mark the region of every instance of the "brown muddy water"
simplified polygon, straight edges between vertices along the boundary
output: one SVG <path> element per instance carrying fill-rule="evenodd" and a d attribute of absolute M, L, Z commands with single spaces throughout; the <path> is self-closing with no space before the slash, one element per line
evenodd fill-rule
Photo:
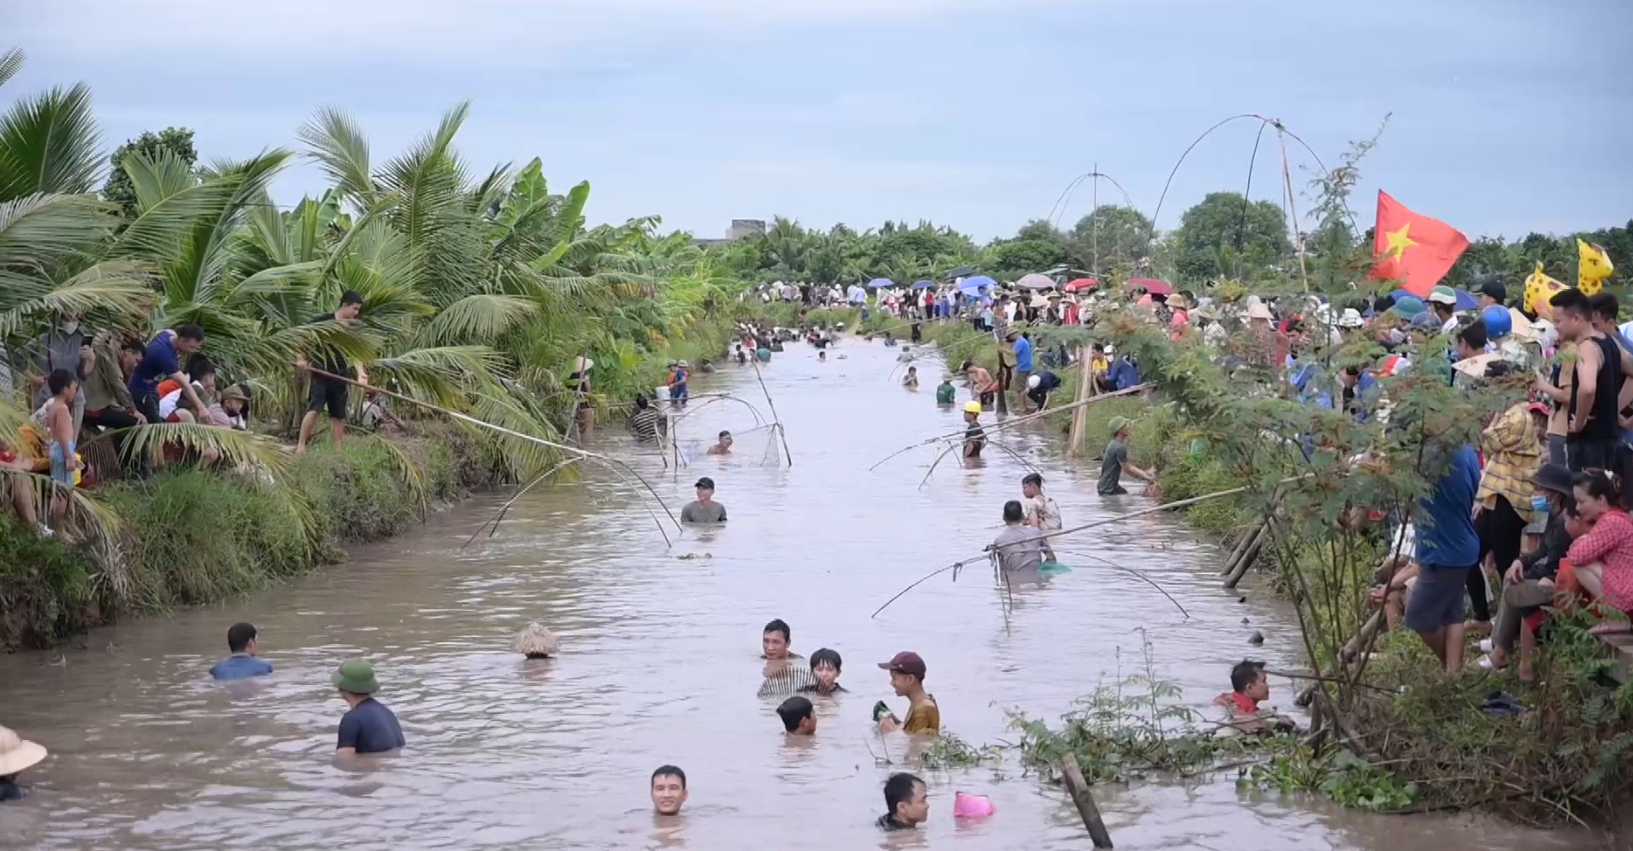
<path fill-rule="evenodd" d="M 976 744 L 1008 740 L 1007 707 L 1053 718 L 1104 679 L 1133 671 L 1148 635 L 1158 671 L 1200 709 L 1228 686 L 1228 666 L 1248 654 L 1293 669 L 1301 662 L 1290 614 L 1267 594 L 1218 591 L 1219 550 L 1170 516 L 1149 516 L 1061 541 L 1058 550 L 1074 571 L 1018 595 L 1009 627 L 986 565 L 925 583 L 873 620 L 869 613 L 918 576 L 983 549 L 997 531 L 1002 501 L 1019 496 L 1020 464 L 995 452 L 982 468 L 960 469 L 950 457 L 919 490 L 934 450 L 918 449 L 869 474 L 868 465 L 905 444 L 958 428 L 958 414 L 933 404 L 940 366 L 921 362 L 922 389 L 907 393 L 891 375 L 897 350 L 847 339 L 820 365 L 814 350 L 795 343 L 763 369 L 793 451 L 794 466 L 764 464 L 769 442 L 746 407 L 725 402 L 698 409 L 681 424 L 682 445 L 696 455 L 677 475 L 649 451 L 637 460 L 678 512 L 698 475 L 714 476 L 731 519 L 724 529 L 688 531 L 668 551 L 631 487 L 592 469 L 583 482 L 538 487 L 515 506 L 495 537 L 461 548 L 504 497 L 471 499 L 403 537 L 354 551 L 348 563 L 238 602 L 103 628 L 59 651 L 0 657 L 0 722 L 51 748 L 51 758 L 25 775 L 33 796 L 0 808 L 0 847 L 39 849 L 329 849 L 530 848 L 853 849 L 857 848 L 1070 849 L 1089 847 L 1083 826 L 1062 793 L 1023 775 L 1017 764 L 928 774 L 933 818 L 921 831 L 884 837 L 874 829 L 889 768 L 874 758 L 905 753 L 906 740 L 870 734 L 870 707 L 881 697 L 902 708 L 876 663 L 909 648 L 924 655 L 945 728 Z M 1460 851 L 1588 847 L 1580 835 L 1534 832 L 1471 818 L 1369 816 L 1341 811 L 1313 798 L 1239 793 L 1229 776 L 1201 781 L 1100 789 L 1097 796 L 1118 849 Z M 849 694 L 820 706 L 815 740 L 786 740 L 772 700 L 758 700 L 760 627 L 774 617 L 791 623 L 795 651 L 839 650 Z M 342 659 L 371 658 L 408 737 L 404 754 L 338 766 L 331 758 L 342 704 L 328 678 Z M 1141 496 L 1098 498 L 1093 468 L 1069 469 L 1042 430 L 1006 438 L 1039 466 L 1069 525 L 1147 505 Z M 225 629 L 237 620 L 255 622 L 273 677 L 219 685 L 206 672 L 225 652 Z M 663 762 L 685 768 L 692 800 L 677 824 L 650 815 L 648 775 Z M 565 647 L 560 659 L 528 663 L 507 652 L 512 635 L 533 618 L 550 625 Z M 766 409 L 751 369 L 728 366 L 695 382 L 694 392 L 729 390 Z M 951 802 L 956 789 L 991 795 L 998 813 L 984 821 L 954 821 Z M 1190 611 L 1188 620 L 1154 588 L 1084 557 L 1087 553 L 1148 572 Z M 740 432 L 734 457 L 703 457 L 705 440 L 724 427 Z M 635 448 L 615 428 L 594 435 L 596 448 L 634 458 Z M 1276 679 L 1271 702 L 1288 708 L 1294 686 Z M 1268 636 L 1262 648 L 1246 643 L 1255 628 Z"/>

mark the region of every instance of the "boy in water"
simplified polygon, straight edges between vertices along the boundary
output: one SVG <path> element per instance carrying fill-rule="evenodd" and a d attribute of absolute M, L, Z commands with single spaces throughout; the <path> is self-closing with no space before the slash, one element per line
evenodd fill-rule
<path fill-rule="evenodd" d="M 1227 737 L 1261 734 L 1296 729 L 1295 722 L 1268 709 L 1261 709 L 1259 703 L 1269 699 L 1270 689 L 1264 662 L 1244 660 L 1231 669 L 1232 692 L 1219 695 L 1213 704 L 1226 710 L 1225 723 L 1216 730 L 1216 736 Z"/>
<path fill-rule="evenodd" d="M 848 692 L 845 688 L 837 683 L 842 667 L 842 658 L 838 652 L 828 648 L 821 648 L 810 656 L 809 665 L 816 683 L 800 687 L 797 691 L 801 693 L 813 693 L 829 695 Z"/>
<path fill-rule="evenodd" d="M 978 421 L 983 409 L 980 401 L 970 401 L 964 405 L 964 419 L 967 426 L 965 434 L 965 440 L 962 451 L 965 458 L 979 458 L 986 441 L 984 430 Z"/>
<path fill-rule="evenodd" d="M 889 662 L 879 663 L 880 668 L 889 671 L 892 688 L 898 696 L 908 697 L 910 704 L 906 722 L 900 722 L 883 701 L 876 704 L 874 715 L 881 732 L 892 732 L 899 729 L 909 734 L 939 734 L 939 708 L 933 697 L 924 690 L 923 681 L 928 669 L 919 654 L 909 651 L 897 653 Z"/>
<path fill-rule="evenodd" d="M 817 724 L 813 705 L 809 699 L 803 697 L 796 696 L 787 698 L 779 707 L 777 711 L 783 722 L 787 733 L 798 736 L 811 736 L 815 733 Z"/>
<path fill-rule="evenodd" d="M 919 385 L 919 381 L 917 373 L 916 366 L 909 366 L 902 381 L 902 387 L 909 389 L 917 389 Z"/>

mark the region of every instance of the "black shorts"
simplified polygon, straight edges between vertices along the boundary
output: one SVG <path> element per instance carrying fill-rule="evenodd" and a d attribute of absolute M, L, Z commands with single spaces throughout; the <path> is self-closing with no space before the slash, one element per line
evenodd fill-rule
<path fill-rule="evenodd" d="M 331 418 L 346 419 L 349 385 L 343 382 L 313 376 L 311 380 L 307 412 L 318 412 L 326 408 Z"/>
<path fill-rule="evenodd" d="M 148 424 L 159 424 L 164 421 L 159 412 L 159 396 L 155 393 L 137 395 L 134 400 L 137 411 L 143 414 Z"/>

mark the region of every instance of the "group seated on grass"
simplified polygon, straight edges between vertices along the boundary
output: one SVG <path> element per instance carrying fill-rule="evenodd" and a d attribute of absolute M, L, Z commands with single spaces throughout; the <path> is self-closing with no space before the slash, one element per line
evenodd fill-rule
<path fill-rule="evenodd" d="M 10 440 L 0 434 L 0 469 L 50 475 L 56 487 L 49 497 L 51 520 L 61 520 L 69 506 L 64 488 L 88 487 L 121 474 L 144 474 L 168 465 L 216 466 L 221 462 L 221 451 L 207 442 L 168 440 L 155 452 L 126 453 L 126 430 L 156 423 L 197 425 L 242 431 L 249 430 L 251 397 L 246 384 L 220 385 L 218 366 L 203 352 L 204 330 L 193 324 L 162 330 L 147 341 L 109 329 L 90 334 L 80 329 L 77 316 L 63 315 L 58 325 L 32 341 L 12 363 L 12 374 L 22 379 L 12 398 L 29 404 L 33 413 Z M 8 476 L 0 486 L 0 509 L 7 509 L 43 534 L 53 534 L 38 505 L 45 490 L 28 476 Z M 371 392 L 362 409 L 365 427 L 402 423 L 386 409 L 377 393 Z"/>

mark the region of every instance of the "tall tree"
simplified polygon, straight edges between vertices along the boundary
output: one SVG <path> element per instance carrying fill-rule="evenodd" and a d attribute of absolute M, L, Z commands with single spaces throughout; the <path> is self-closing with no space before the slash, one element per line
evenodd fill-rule
<path fill-rule="evenodd" d="M 110 158 L 110 170 L 102 192 L 104 199 L 119 206 L 126 219 L 136 218 L 138 204 L 137 193 L 124 164 L 131 153 L 140 153 L 152 161 L 158 161 L 164 153 L 171 154 L 190 168 L 196 164 L 197 154 L 194 145 L 194 130 L 170 126 L 157 134 L 148 131 L 120 146 Z"/>
<path fill-rule="evenodd" d="M 1183 214 L 1180 227 L 1175 231 L 1178 253 L 1177 270 L 1181 279 L 1189 283 L 1198 283 L 1221 276 L 1253 278 L 1256 274 L 1280 262 L 1290 250 L 1286 220 L 1281 208 L 1269 201 L 1247 201 L 1242 194 L 1234 192 L 1213 192 Z M 1234 269 L 1221 266 L 1222 255 L 1233 259 Z"/>
<path fill-rule="evenodd" d="M 1073 262 L 1082 268 L 1092 270 L 1098 275 L 1105 275 L 1120 264 L 1132 267 L 1139 259 L 1151 256 L 1154 233 L 1151 221 L 1137 210 L 1119 205 L 1104 205 L 1082 217 L 1072 229 L 1068 246 L 1068 252 Z"/>

